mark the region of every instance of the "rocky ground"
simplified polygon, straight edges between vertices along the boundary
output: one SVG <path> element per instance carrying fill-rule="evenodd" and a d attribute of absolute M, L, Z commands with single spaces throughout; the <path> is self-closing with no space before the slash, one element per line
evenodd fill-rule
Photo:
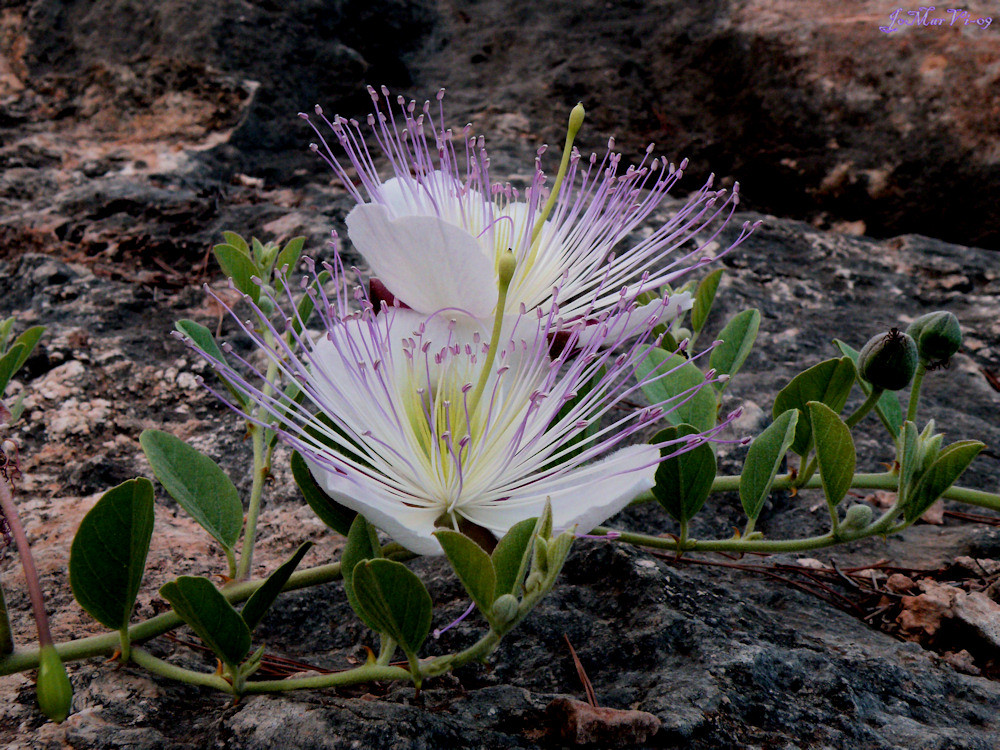
<path fill-rule="evenodd" d="M 774 392 L 796 372 L 834 353 L 833 336 L 858 346 L 873 333 L 934 309 L 952 309 L 965 326 L 966 346 L 949 371 L 928 376 L 928 411 L 953 439 L 973 436 L 989 444 L 964 481 L 995 492 L 1000 485 L 1000 396 L 987 375 L 1000 371 L 1000 267 L 996 253 L 921 235 L 996 248 L 997 101 L 999 74 L 988 46 L 999 30 L 920 28 L 885 35 L 873 30 L 888 12 L 874 1 L 831 12 L 829 4 L 769 2 L 575 4 L 556 11 L 543 4 L 341 2 L 88 3 L 0 2 L 0 313 L 49 331 L 11 389 L 25 391 L 26 413 L 16 431 L 24 468 L 18 496 L 49 598 L 57 638 L 85 636 L 95 628 L 73 603 L 65 577 L 69 543 L 81 517 L 105 488 L 148 471 L 136 439 L 147 426 L 169 430 L 210 453 L 247 489 L 248 452 L 233 417 L 194 381 L 199 366 L 168 333 L 183 316 L 214 326 L 220 315 L 198 284 L 219 281 L 208 250 L 224 228 L 276 239 L 302 233 L 316 255 L 351 203 L 301 147 L 309 137 L 293 113 L 321 100 L 329 110 L 364 113 L 363 81 L 386 82 L 420 98 L 447 84 L 452 121 L 488 133 L 496 177 L 522 178 L 540 141 L 558 142 L 562 112 L 584 97 L 591 114 L 583 145 L 596 147 L 613 130 L 627 156 L 656 139 L 670 156 L 692 155 L 691 190 L 709 166 L 744 183 L 747 208 L 765 214 L 765 227 L 723 262 L 729 269 L 719 303 L 721 317 L 752 305 L 763 312 L 760 342 L 731 389 L 731 404 L 746 409 L 739 429 L 751 435 L 765 424 Z M 939 632 L 882 630 L 795 586 L 743 570 L 678 564 L 645 551 L 586 540 L 578 545 L 555 592 L 483 667 L 467 667 L 422 692 L 390 686 L 245 700 L 239 703 L 93 660 L 71 665 L 76 713 L 63 726 L 47 725 L 34 706 L 32 682 L 24 676 L 0 678 L 0 747 L 306 747 L 327 748 L 556 747 L 570 743 L 556 699 L 585 696 L 563 635 L 569 637 L 602 705 L 651 712 L 663 725 L 637 747 L 744 748 L 994 748 L 1000 741 L 997 637 L 948 611 Z M 321 668 L 339 668 L 358 658 L 365 635 L 336 584 L 284 596 L 261 628 L 269 652 Z M 962 557 L 1000 559 L 998 527 L 946 514 L 941 525 L 921 524 L 894 538 L 814 555 L 825 563 L 935 569 Z M 156 589 L 175 575 L 219 573 L 224 562 L 211 540 L 162 493 L 139 617 L 163 610 Z M 271 569 L 305 538 L 317 542 L 305 565 L 334 559 L 341 544 L 298 499 L 281 452 L 262 521 L 258 574 Z M 759 527 L 775 537 L 809 534 L 823 527 L 815 496 L 773 498 Z M 465 609 L 464 593 L 439 560 L 415 563 L 434 597 L 438 627 Z M 20 567 L 8 551 L 0 569 L 20 644 L 33 638 Z M 737 497 L 713 497 L 693 533 L 726 536 L 740 521 Z M 674 528 L 656 508 L 637 508 L 613 523 L 661 534 Z M 890 458 L 874 422 L 857 441 L 863 465 L 873 470 Z M 473 641 L 480 626 L 473 620 L 427 647 L 450 651 Z M 161 637 L 151 647 L 186 664 L 205 663 L 199 653 Z M 742 455 L 734 449 L 722 461 L 734 471 Z"/>

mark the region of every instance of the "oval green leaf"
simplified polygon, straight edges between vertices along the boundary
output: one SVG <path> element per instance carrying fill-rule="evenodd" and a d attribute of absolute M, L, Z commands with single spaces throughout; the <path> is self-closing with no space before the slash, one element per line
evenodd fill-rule
<path fill-rule="evenodd" d="M 759 435 L 751 442 L 740 478 L 739 489 L 742 506 L 748 518 L 756 520 L 770 491 L 782 461 L 792 443 L 800 413 L 797 409 L 789 409 L 783 413 Z"/>
<path fill-rule="evenodd" d="M 219 362 L 226 362 L 225 356 L 208 328 L 188 319 L 183 319 L 175 322 L 175 328 L 181 333 L 191 339 L 198 348 L 213 359 Z M 247 403 L 246 397 L 226 378 L 222 375 L 220 370 L 212 368 L 217 377 L 221 380 L 235 399 L 237 404 L 246 407 Z"/>
<path fill-rule="evenodd" d="M 704 327 L 713 304 L 724 269 L 719 268 L 707 275 L 699 284 L 695 293 L 691 313 L 691 323 L 692 331 L 697 335 Z"/>
<path fill-rule="evenodd" d="M 761 318 L 760 312 L 755 309 L 748 309 L 739 313 L 728 322 L 717 338 L 724 342 L 711 351 L 709 365 L 718 373 L 733 376 L 739 371 L 753 347 L 758 334 Z M 729 382 L 713 383 L 714 387 L 721 393 Z"/>
<path fill-rule="evenodd" d="M 24 347 L 20 355 L 16 361 L 12 372 L 16 373 L 29 357 L 43 334 L 46 330 L 44 326 L 35 326 L 24 331 L 15 341 L 15 345 L 20 344 Z"/>
<path fill-rule="evenodd" d="M 0 358 L 0 395 L 3 394 L 11 378 L 15 372 L 22 355 L 25 349 L 24 344 L 16 343 Z"/>
<path fill-rule="evenodd" d="M 927 509 L 946 491 L 952 486 L 985 446 L 981 441 L 967 440 L 954 443 L 944 448 L 919 480 L 909 500 L 903 507 L 905 520 L 911 523 L 922 516 Z"/>
<path fill-rule="evenodd" d="M 772 412 L 773 418 L 777 418 L 781 413 L 793 408 L 800 409 L 804 418 L 799 419 L 791 449 L 800 456 L 804 456 L 812 446 L 812 426 L 810 416 L 806 405 L 810 401 L 822 402 L 837 413 L 843 410 L 855 379 L 855 367 L 848 357 L 838 359 L 830 359 L 817 364 L 794 377 L 776 396 Z"/>
<path fill-rule="evenodd" d="M 717 469 L 716 457 L 709 444 L 703 443 L 685 452 L 662 461 L 657 468 L 655 475 L 655 484 L 652 490 L 653 495 L 669 514 L 681 523 L 685 523 L 696 515 L 709 495 Z M 654 443 L 700 434 L 700 430 L 688 424 L 663 429 L 650 441 Z M 679 449 L 679 444 L 660 448 L 661 456 L 667 456 Z"/>
<path fill-rule="evenodd" d="M 225 597 L 208 579 L 203 577 L 182 576 L 160 588 L 160 593 L 171 605 L 177 614 L 223 662 L 232 667 L 238 666 L 250 649 L 251 635 L 247 624 Z"/>
<path fill-rule="evenodd" d="M 835 412 L 823 403 L 810 401 L 807 405 L 811 419 L 822 485 L 829 506 L 834 509 L 843 499 L 850 488 L 853 479 L 856 462 L 856 452 L 850 430 Z"/>
<path fill-rule="evenodd" d="M 385 559 L 376 559 L 359 563 L 354 570 L 354 584 L 357 601 L 369 619 L 377 625 L 376 629 L 391 636 L 408 655 L 415 655 L 429 634 L 432 617 L 432 603 L 429 593 L 421 580 L 403 564 Z"/>
<path fill-rule="evenodd" d="M 672 425 L 691 424 L 701 433 L 716 425 L 717 405 L 715 392 L 706 386 L 705 376 L 694 364 L 689 362 L 682 356 L 657 348 L 649 348 L 646 356 L 635 367 L 637 379 L 641 382 L 649 376 L 656 378 L 640 386 L 651 403 L 658 403 L 673 399 L 677 399 L 678 407 L 664 414 Z"/>
<path fill-rule="evenodd" d="M 214 538 L 228 550 L 232 550 L 239 537 L 243 521 L 243 510 L 236 487 L 222 469 L 211 459 L 169 433 L 156 430 L 145 430 L 140 436 L 140 444 L 157 478 L 170 495 Z"/>
<path fill-rule="evenodd" d="M 244 621 L 251 632 L 255 629 L 289 579 L 304 556 L 312 546 L 313 542 L 307 541 L 302 544 L 291 557 L 275 570 L 249 598 L 240 613 Z"/>
<path fill-rule="evenodd" d="M 492 553 L 491 558 L 496 577 L 496 585 L 495 592 L 497 597 L 506 594 L 519 595 L 518 590 L 529 566 L 532 552 L 532 543 L 537 519 L 529 518 L 516 523 L 498 542 Z"/>
<path fill-rule="evenodd" d="M 492 605 L 496 597 L 496 575 L 490 555 L 471 539 L 463 534 L 449 529 L 442 529 L 434 532 L 454 570 L 475 604 L 486 617 L 490 618 Z"/>
<path fill-rule="evenodd" d="M 213 247 L 213 252 L 221 268 L 226 276 L 232 279 L 234 284 L 237 289 L 250 297 L 255 304 L 260 301 L 260 287 L 252 281 L 252 277 L 261 277 L 261 270 L 251 258 L 236 247 L 224 243 Z"/>
<path fill-rule="evenodd" d="M 367 560 L 373 559 L 377 556 L 372 544 L 367 520 L 359 514 L 354 518 L 347 535 L 347 541 L 340 558 L 342 578 L 348 602 L 366 626 L 375 631 L 380 631 L 379 625 L 368 617 L 358 601 L 354 586 L 354 572 L 358 564 Z"/>
<path fill-rule="evenodd" d="M 152 483 L 143 477 L 127 481 L 105 493 L 84 517 L 71 545 L 69 568 L 70 585 L 74 596 L 83 609 L 103 625 L 117 631 L 128 624 L 142 580 L 154 523 L 154 495 Z"/>

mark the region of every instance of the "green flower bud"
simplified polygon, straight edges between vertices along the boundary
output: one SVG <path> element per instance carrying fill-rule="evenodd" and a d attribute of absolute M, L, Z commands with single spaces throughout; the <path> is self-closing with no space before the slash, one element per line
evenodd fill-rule
<path fill-rule="evenodd" d="M 533 569 L 543 573 L 547 573 L 549 569 L 548 542 L 540 537 L 536 537 L 534 547 L 534 560 Z"/>
<path fill-rule="evenodd" d="M 858 357 L 858 369 L 861 376 L 874 386 L 892 391 L 900 390 L 909 385 L 913 378 L 918 364 L 917 347 L 913 337 L 894 328 L 887 333 L 874 336 L 863 347 Z"/>
<path fill-rule="evenodd" d="M 525 588 L 526 592 L 531 592 L 540 587 L 544 579 L 544 575 L 538 571 L 534 571 L 529 574 L 525 583 Z"/>
<path fill-rule="evenodd" d="M 52 721 L 60 723 L 67 718 L 71 710 L 73 691 L 64 666 L 53 645 L 49 644 L 41 648 L 36 687 L 36 692 L 39 708 Z"/>
<path fill-rule="evenodd" d="M 937 311 L 918 317 L 907 329 L 907 333 L 916 341 L 920 358 L 926 361 L 946 361 L 958 351 L 962 344 L 962 333 L 957 317 L 949 311 Z"/>
<path fill-rule="evenodd" d="M 873 516 L 873 511 L 870 506 L 863 504 L 857 504 L 850 507 L 846 512 L 842 527 L 848 530 L 860 530 L 868 526 Z"/>
<path fill-rule="evenodd" d="M 518 613 L 519 607 L 519 603 L 516 597 L 510 594 L 504 594 L 497 599 L 493 604 L 491 608 L 491 616 L 494 622 L 500 626 L 507 625 L 515 619 Z"/>

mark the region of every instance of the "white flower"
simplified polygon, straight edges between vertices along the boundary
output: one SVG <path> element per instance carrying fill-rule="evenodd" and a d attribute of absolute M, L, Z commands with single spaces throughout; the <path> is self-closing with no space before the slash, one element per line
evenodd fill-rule
<path fill-rule="evenodd" d="M 522 193 L 508 184 L 492 183 L 483 138 L 472 137 L 468 126 L 458 142 L 442 120 L 435 124 L 429 101 L 415 118 L 415 103 L 398 98 L 399 109 L 381 109 L 379 95 L 369 87 L 377 111 L 368 117 L 369 128 L 395 176 L 381 180 L 359 124 L 336 116 L 331 122 L 315 109 L 336 135 L 348 162 L 343 165 L 314 124 L 321 145 L 311 146 L 326 160 L 358 203 L 346 218 L 349 238 L 388 293 L 404 305 L 424 314 L 451 308 L 483 320 L 491 320 L 497 300 L 497 267 L 501 254 L 512 249 L 518 264 L 507 299 L 506 312 L 538 308 L 547 314 L 553 305 L 553 289 L 559 288 L 562 319 L 594 321 L 616 308 L 623 292 L 629 299 L 671 283 L 692 268 L 712 259 L 705 253 L 722 228 L 721 224 L 705 238 L 690 242 L 721 216 L 729 217 L 738 203 L 738 184 L 729 195 L 711 189 L 712 179 L 666 222 L 630 246 L 621 246 L 661 203 L 682 174 L 686 161 L 679 168 L 651 157 L 652 145 L 638 165 L 620 169 L 620 156 L 610 149 L 600 162 L 595 154 L 585 161 L 570 144 L 583 119 L 582 107 L 574 110 L 562 166 L 550 193 L 538 157 L 531 185 Z M 689 293 L 671 296 L 669 305 L 650 301 L 623 334 L 635 333 L 652 313 L 659 316 L 658 323 L 668 323 L 693 304 Z M 725 252 L 741 243 L 752 229 L 747 225 Z"/>
<path fill-rule="evenodd" d="M 554 356 L 549 349 L 558 309 L 509 316 L 501 336 L 492 339 L 486 327 L 445 310 L 428 315 L 396 306 L 377 311 L 361 290 L 347 290 L 338 259 L 333 272 L 336 297 L 315 299 L 325 331 L 317 338 L 295 335 L 293 347 L 284 343 L 291 316 L 283 333 L 273 328 L 266 314 L 254 306 L 258 322 L 236 321 L 280 372 L 269 384 L 258 369 L 238 370 L 199 351 L 253 403 L 284 419 L 279 435 L 304 455 L 316 480 L 335 501 L 355 510 L 407 548 L 419 554 L 441 554 L 432 532 L 442 525 L 458 529 L 472 523 L 499 537 L 518 521 L 540 514 L 547 499 L 551 502 L 555 528 L 589 531 L 653 485 L 661 445 L 626 445 L 637 430 L 689 396 L 622 415 L 617 407 L 641 386 L 630 381 L 635 363 L 645 355 L 644 344 L 659 317 L 655 312 L 632 326 L 636 306 L 622 298 L 609 312 L 641 333 L 626 344 L 617 325 L 594 325 L 586 342 L 577 341 L 583 324 L 569 330 L 570 343 Z M 306 395 L 302 406 L 275 395 L 292 382 Z M 603 417 L 605 424 L 591 435 L 586 428 Z M 361 311 L 352 309 L 351 296 L 360 300 Z M 263 291 L 281 315 L 278 301 Z M 685 438 L 677 447 L 685 450 L 692 438 Z"/>

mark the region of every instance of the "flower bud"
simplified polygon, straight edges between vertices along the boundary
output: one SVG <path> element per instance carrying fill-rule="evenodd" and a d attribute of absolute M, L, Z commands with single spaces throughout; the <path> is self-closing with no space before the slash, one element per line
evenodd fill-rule
<path fill-rule="evenodd" d="M 545 573 L 549 571 L 548 544 L 546 540 L 536 536 L 534 546 L 534 561 L 533 568 L 541 573 Z"/>
<path fill-rule="evenodd" d="M 49 644 L 41 648 L 36 686 L 37 700 L 40 710 L 51 720 L 59 724 L 66 719 L 71 710 L 73 691 L 64 666 L 53 645 Z"/>
<path fill-rule="evenodd" d="M 533 571 L 528 576 L 525 583 L 525 591 L 529 593 L 540 587 L 544 579 L 544 575 L 538 571 Z"/>
<path fill-rule="evenodd" d="M 918 317 L 907 329 L 907 333 L 916 341 L 919 355 L 924 361 L 946 361 L 958 351 L 962 344 L 962 334 L 958 319 L 953 313 L 946 311 L 937 311 Z"/>
<path fill-rule="evenodd" d="M 858 368 L 860 375 L 874 386 L 892 391 L 903 389 L 912 381 L 918 364 L 917 345 L 912 337 L 894 328 L 887 333 L 874 336 L 863 347 L 858 357 Z"/>
<path fill-rule="evenodd" d="M 847 530 L 860 530 L 868 526 L 873 516 L 873 511 L 870 506 L 863 504 L 857 504 L 850 507 L 846 512 L 842 527 Z"/>
<path fill-rule="evenodd" d="M 507 625 L 515 619 L 518 613 L 519 607 L 519 603 L 516 597 L 510 594 L 504 594 L 497 599 L 493 604 L 491 608 L 491 615 L 494 622 L 498 625 Z"/>

